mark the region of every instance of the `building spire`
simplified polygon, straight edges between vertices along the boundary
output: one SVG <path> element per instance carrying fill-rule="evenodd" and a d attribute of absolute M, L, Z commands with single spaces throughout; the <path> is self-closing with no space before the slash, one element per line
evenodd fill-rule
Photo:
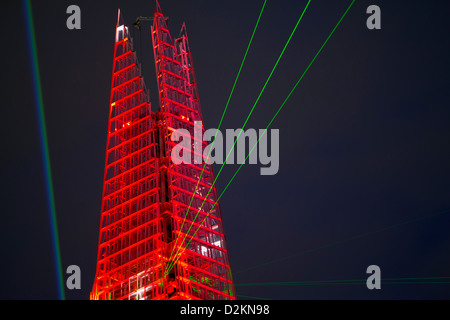
<path fill-rule="evenodd" d="M 161 13 L 162 13 L 162 11 L 158 0 L 156 0 L 156 12 Z"/>
<path fill-rule="evenodd" d="M 182 27 L 180 31 L 179 38 L 184 37 L 182 36 L 187 37 L 187 33 L 186 26 L 185 22 L 183 22 Z"/>
<path fill-rule="evenodd" d="M 128 37 L 129 37 L 129 33 L 127 25 L 126 27 L 124 21 L 120 8 L 119 7 L 118 12 L 116 27 L 116 34 L 115 41 L 118 42 Z"/>
<path fill-rule="evenodd" d="M 172 134 L 180 129 L 203 136 L 206 127 L 196 124 L 203 121 L 194 73 L 194 68 L 184 25 L 181 32 L 183 36 L 174 43 L 157 0 L 153 18 L 141 17 L 137 20 L 153 20 L 151 31 L 158 88 L 159 107 L 157 112 L 152 112 L 147 91 L 129 32 L 118 9 L 111 89 L 101 210 L 96 274 L 90 298 L 105 300 L 181 300 L 236 300 L 236 295 L 231 270 L 212 164 L 205 163 L 196 156 L 202 153 L 203 142 L 195 137 L 189 144 L 195 155 L 189 155 L 189 160 L 195 163 L 176 163 L 180 158 L 179 152 L 173 152 L 178 145 L 170 141 Z"/>
<path fill-rule="evenodd" d="M 118 10 L 118 14 L 116 28 L 122 25 L 124 25 L 124 21 L 122 16 L 120 8 Z"/>

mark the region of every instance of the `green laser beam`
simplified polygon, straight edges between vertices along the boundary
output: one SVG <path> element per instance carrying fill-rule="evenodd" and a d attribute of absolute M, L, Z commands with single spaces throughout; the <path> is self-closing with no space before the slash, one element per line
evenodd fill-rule
<path fill-rule="evenodd" d="M 324 280 L 304 281 L 282 282 L 271 282 L 249 283 L 235 284 L 235 286 L 245 287 L 246 286 L 284 286 L 307 285 L 334 284 L 347 283 L 366 283 L 367 279 L 354 279 L 350 280 Z M 408 283 L 413 282 L 422 283 L 426 283 L 428 282 L 418 281 L 419 280 L 431 280 L 450 279 L 450 277 L 416 277 L 414 278 L 382 278 L 381 280 L 383 284 L 390 283 Z M 437 283 L 448 283 L 443 281 L 437 281 Z"/>
<path fill-rule="evenodd" d="M 323 249 L 329 248 L 334 246 L 352 241 L 358 239 L 366 237 L 370 235 L 376 234 L 392 229 L 405 225 L 420 221 L 425 219 L 444 214 L 449 213 L 450 209 L 443 211 L 437 212 L 416 218 L 386 227 L 372 231 L 364 233 L 351 237 L 342 240 L 336 241 L 314 248 L 306 250 L 284 257 L 268 261 L 264 263 L 256 265 L 240 271 L 235 272 L 238 273 L 244 272 L 252 270 L 278 262 L 286 260 L 308 253 L 314 252 Z"/>
<path fill-rule="evenodd" d="M 245 126 L 253 112 L 260 98 L 272 76 L 288 45 L 299 24 L 302 19 L 305 12 L 308 7 L 311 0 L 309 0 L 298 21 L 283 49 L 277 60 L 277 61 L 265 83 L 258 97 L 245 121 L 241 131 L 239 133 L 233 145 L 220 169 L 211 186 L 204 200 L 201 205 L 199 210 L 193 220 L 190 227 L 187 232 L 187 235 L 192 227 L 197 217 L 207 198 L 211 192 L 216 182 L 222 171 L 224 166 L 235 146 L 239 138 L 242 133 Z M 174 262 L 168 265 L 167 274 L 172 269 Z M 210 154 L 212 150 L 212 147 L 210 147 L 208 156 L 206 161 L 208 161 Z M 187 236 L 185 235 L 182 242 L 180 246 L 182 246 Z M 191 199 L 191 204 L 195 193 L 195 189 Z M 176 256 L 180 250 L 178 249 L 175 255 Z M 171 261 L 172 254 L 169 259 Z M 205 168 L 206 164 L 205 162 L 205 166 L 202 168 Z M 177 237 L 178 238 L 180 234 L 178 234 Z M 218 129 L 216 133 L 217 136 Z"/>
<path fill-rule="evenodd" d="M 354 5 L 355 0 L 353 0 L 327 38 L 308 66 L 299 79 L 284 101 L 275 114 L 265 129 L 256 142 L 253 146 L 243 162 L 236 171 L 230 180 L 227 184 L 215 203 L 208 213 L 199 224 L 199 226 L 192 236 L 188 243 L 187 243 L 186 247 L 188 247 L 193 238 L 200 228 L 202 224 L 209 215 L 209 214 L 214 208 L 216 204 L 221 198 L 229 186 L 243 166 L 254 149 L 259 142 L 261 138 L 265 135 L 268 129 L 278 115 L 293 93 L 304 77 L 307 72 L 310 68 L 327 43 L 350 9 Z M 185 237 L 186 239 L 187 233 Z"/>
<path fill-rule="evenodd" d="M 349 282 L 344 282 L 322 283 L 308 283 L 292 284 L 289 286 L 319 286 L 340 285 L 366 285 L 366 280 L 358 282 L 357 281 Z M 384 285 L 389 285 L 410 284 L 450 284 L 450 281 L 426 281 L 404 282 L 385 282 L 382 280 L 381 284 Z M 276 286 L 278 285 L 276 284 L 274 285 L 267 285 L 270 286 Z M 283 286 L 281 285 L 278 284 L 279 286 Z"/>
<path fill-rule="evenodd" d="M 36 41 L 34 22 L 32 8 L 30 0 L 24 0 L 24 6 L 26 18 L 27 32 L 30 52 L 30 56 L 33 78 L 33 82 L 38 120 L 42 156 L 47 193 L 47 200 L 49 212 L 53 245 L 54 265 L 55 265 L 59 297 L 62 301 L 65 299 L 64 284 L 62 273 L 61 259 L 57 220 L 53 186 L 47 133 L 46 128 L 45 114 L 41 83 L 39 66 L 38 51 Z"/>
<path fill-rule="evenodd" d="M 420 285 L 427 284 L 425 285 L 434 284 L 440 284 L 438 285 L 446 284 L 450 284 L 450 281 L 422 281 L 400 282 L 395 282 L 385 281 L 385 279 L 381 279 L 381 284 L 382 286 L 389 285 Z M 331 286 L 342 285 L 362 285 L 366 286 L 367 285 L 366 280 L 358 282 L 356 280 L 349 282 L 344 282 L 322 283 L 306 283 L 296 284 L 296 286 L 326 286 L 333 285 Z M 243 297 L 256 299 L 261 300 L 273 300 L 271 299 L 261 298 L 248 296 L 238 295 L 236 296 L 241 297 Z"/>
<path fill-rule="evenodd" d="M 258 297 L 251 296 L 241 295 L 237 295 L 237 297 L 247 298 L 259 300 L 273 300 L 273 299 Z"/>
<path fill-rule="evenodd" d="M 207 159 L 208 160 L 212 151 L 212 147 L 214 144 L 218 133 L 222 124 L 225 114 L 227 110 L 239 78 L 244 64 L 251 45 L 262 15 L 266 4 L 267 0 L 264 0 L 264 2 L 252 34 L 242 61 L 236 77 L 226 104 L 223 112 L 217 129 L 208 154 Z M 182 223 L 180 230 L 182 230 L 186 219 L 188 215 L 195 194 L 198 188 L 198 186 L 203 175 L 204 170 L 208 162 L 205 162 L 191 198 L 188 208 Z M 168 261 L 171 261 L 176 245 L 178 242 L 179 234 L 178 234 L 170 256 Z"/>
<path fill-rule="evenodd" d="M 284 47 L 269 75 L 257 98 L 246 119 L 237 137 L 236 138 L 232 147 L 229 151 L 224 162 L 221 167 L 201 205 L 189 228 L 186 233 L 180 246 L 182 246 L 194 223 L 198 215 L 206 200 L 211 192 L 227 161 L 229 157 L 233 151 L 235 146 L 245 127 L 251 116 L 263 93 L 279 63 L 294 34 L 296 31 L 311 1 L 309 0 L 299 18 Z M 172 269 L 174 264 L 177 259 L 174 259 L 174 262 L 169 266 L 167 274 Z M 176 256 L 180 250 L 179 248 L 174 256 Z M 210 152 L 212 149 L 210 147 Z"/>

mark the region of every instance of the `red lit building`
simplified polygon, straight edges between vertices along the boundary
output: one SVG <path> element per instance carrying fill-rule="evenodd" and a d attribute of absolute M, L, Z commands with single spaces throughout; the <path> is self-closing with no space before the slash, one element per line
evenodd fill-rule
<path fill-rule="evenodd" d="M 190 300 L 203 299 L 213 300 L 235 299 L 235 292 L 226 245 L 222 220 L 215 187 L 211 188 L 214 180 L 213 166 L 203 164 L 174 164 L 171 159 L 171 152 L 176 143 L 170 140 L 171 134 L 177 129 L 187 129 L 194 138 L 194 130 L 200 130 L 202 135 L 205 128 L 195 128 L 195 121 L 203 121 L 191 53 L 184 24 L 179 38 L 173 40 L 158 3 L 151 30 L 159 96 L 159 107 L 156 112 L 152 112 L 148 92 L 143 79 L 128 27 L 124 24 L 119 10 L 116 31 L 105 167 L 96 275 L 90 299 L 144 299 L 149 300 L 186 299 Z M 205 142 L 193 140 L 192 150 L 197 150 Z"/>

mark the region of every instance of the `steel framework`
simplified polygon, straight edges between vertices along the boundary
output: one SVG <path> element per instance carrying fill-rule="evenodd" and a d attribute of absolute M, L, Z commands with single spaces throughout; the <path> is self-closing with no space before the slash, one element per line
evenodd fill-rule
<path fill-rule="evenodd" d="M 151 29 L 160 105 L 157 112 L 152 112 L 148 93 L 141 72 L 128 27 L 124 23 L 119 9 L 116 30 L 106 157 L 96 275 L 90 299 L 189 299 L 235 299 L 235 293 L 219 204 L 217 202 L 217 191 L 213 185 L 214 175 L 212 166 L 204 163 L 201 153 L 206 144 L 200 140 L 192 139 L 192 157 L 198 159 L 191 164 L 174 164 L 170 155 L 176 143 L 171 140 L 171 136 L 176 129 L 187 129 L 193 137 L 203 135 L 204 127 L 199 125 L 202 117 L 191 52 L 184 23 L 179 37 L 173 41 L 158 2 Z"/>

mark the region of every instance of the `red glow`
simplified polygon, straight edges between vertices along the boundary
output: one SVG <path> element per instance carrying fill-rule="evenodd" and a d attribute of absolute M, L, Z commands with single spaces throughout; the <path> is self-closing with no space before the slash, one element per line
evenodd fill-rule
<path fill-rule="evenodd" d="M 197 192 L 193 193 L 204 164 L 193 165 L 189 164 L 174 165 L 169 158 L 174 144 L 170 139 L 171 132 L 178 128 L 186 128 L 193 132 L 195 121 L 202 121 L 202 117 L 192 59 L 184 26 L 181 37 L 173 41 L 168 31 L 164 17 L 158 5 L 151 30 L 161 105 L 156 113 L 151 111 L 149 99 L 127 29 L 118 24 L 122 20 L 119 13 L 117 28 L 121 27 L 115 47 L 103 190 L 103 196 L 96 276 L 90 299 L 196 299 L 235 299 L 235 294 L 219 205 L 210 211 L 217 198 L 217 192 L 214 188 L 200 211 L 199 209 L 215 177 L 211 165 L 206 166 Z M 177 259 L 171 271 L 166 274 L 167 266 Z M 191 224 L 195 225 L 187 236 L 186 241 L 182 242 Z M 192 235 L 200 225 L 199 231 Z M 193 221 L 198 211 L 198 217 Z"/>

